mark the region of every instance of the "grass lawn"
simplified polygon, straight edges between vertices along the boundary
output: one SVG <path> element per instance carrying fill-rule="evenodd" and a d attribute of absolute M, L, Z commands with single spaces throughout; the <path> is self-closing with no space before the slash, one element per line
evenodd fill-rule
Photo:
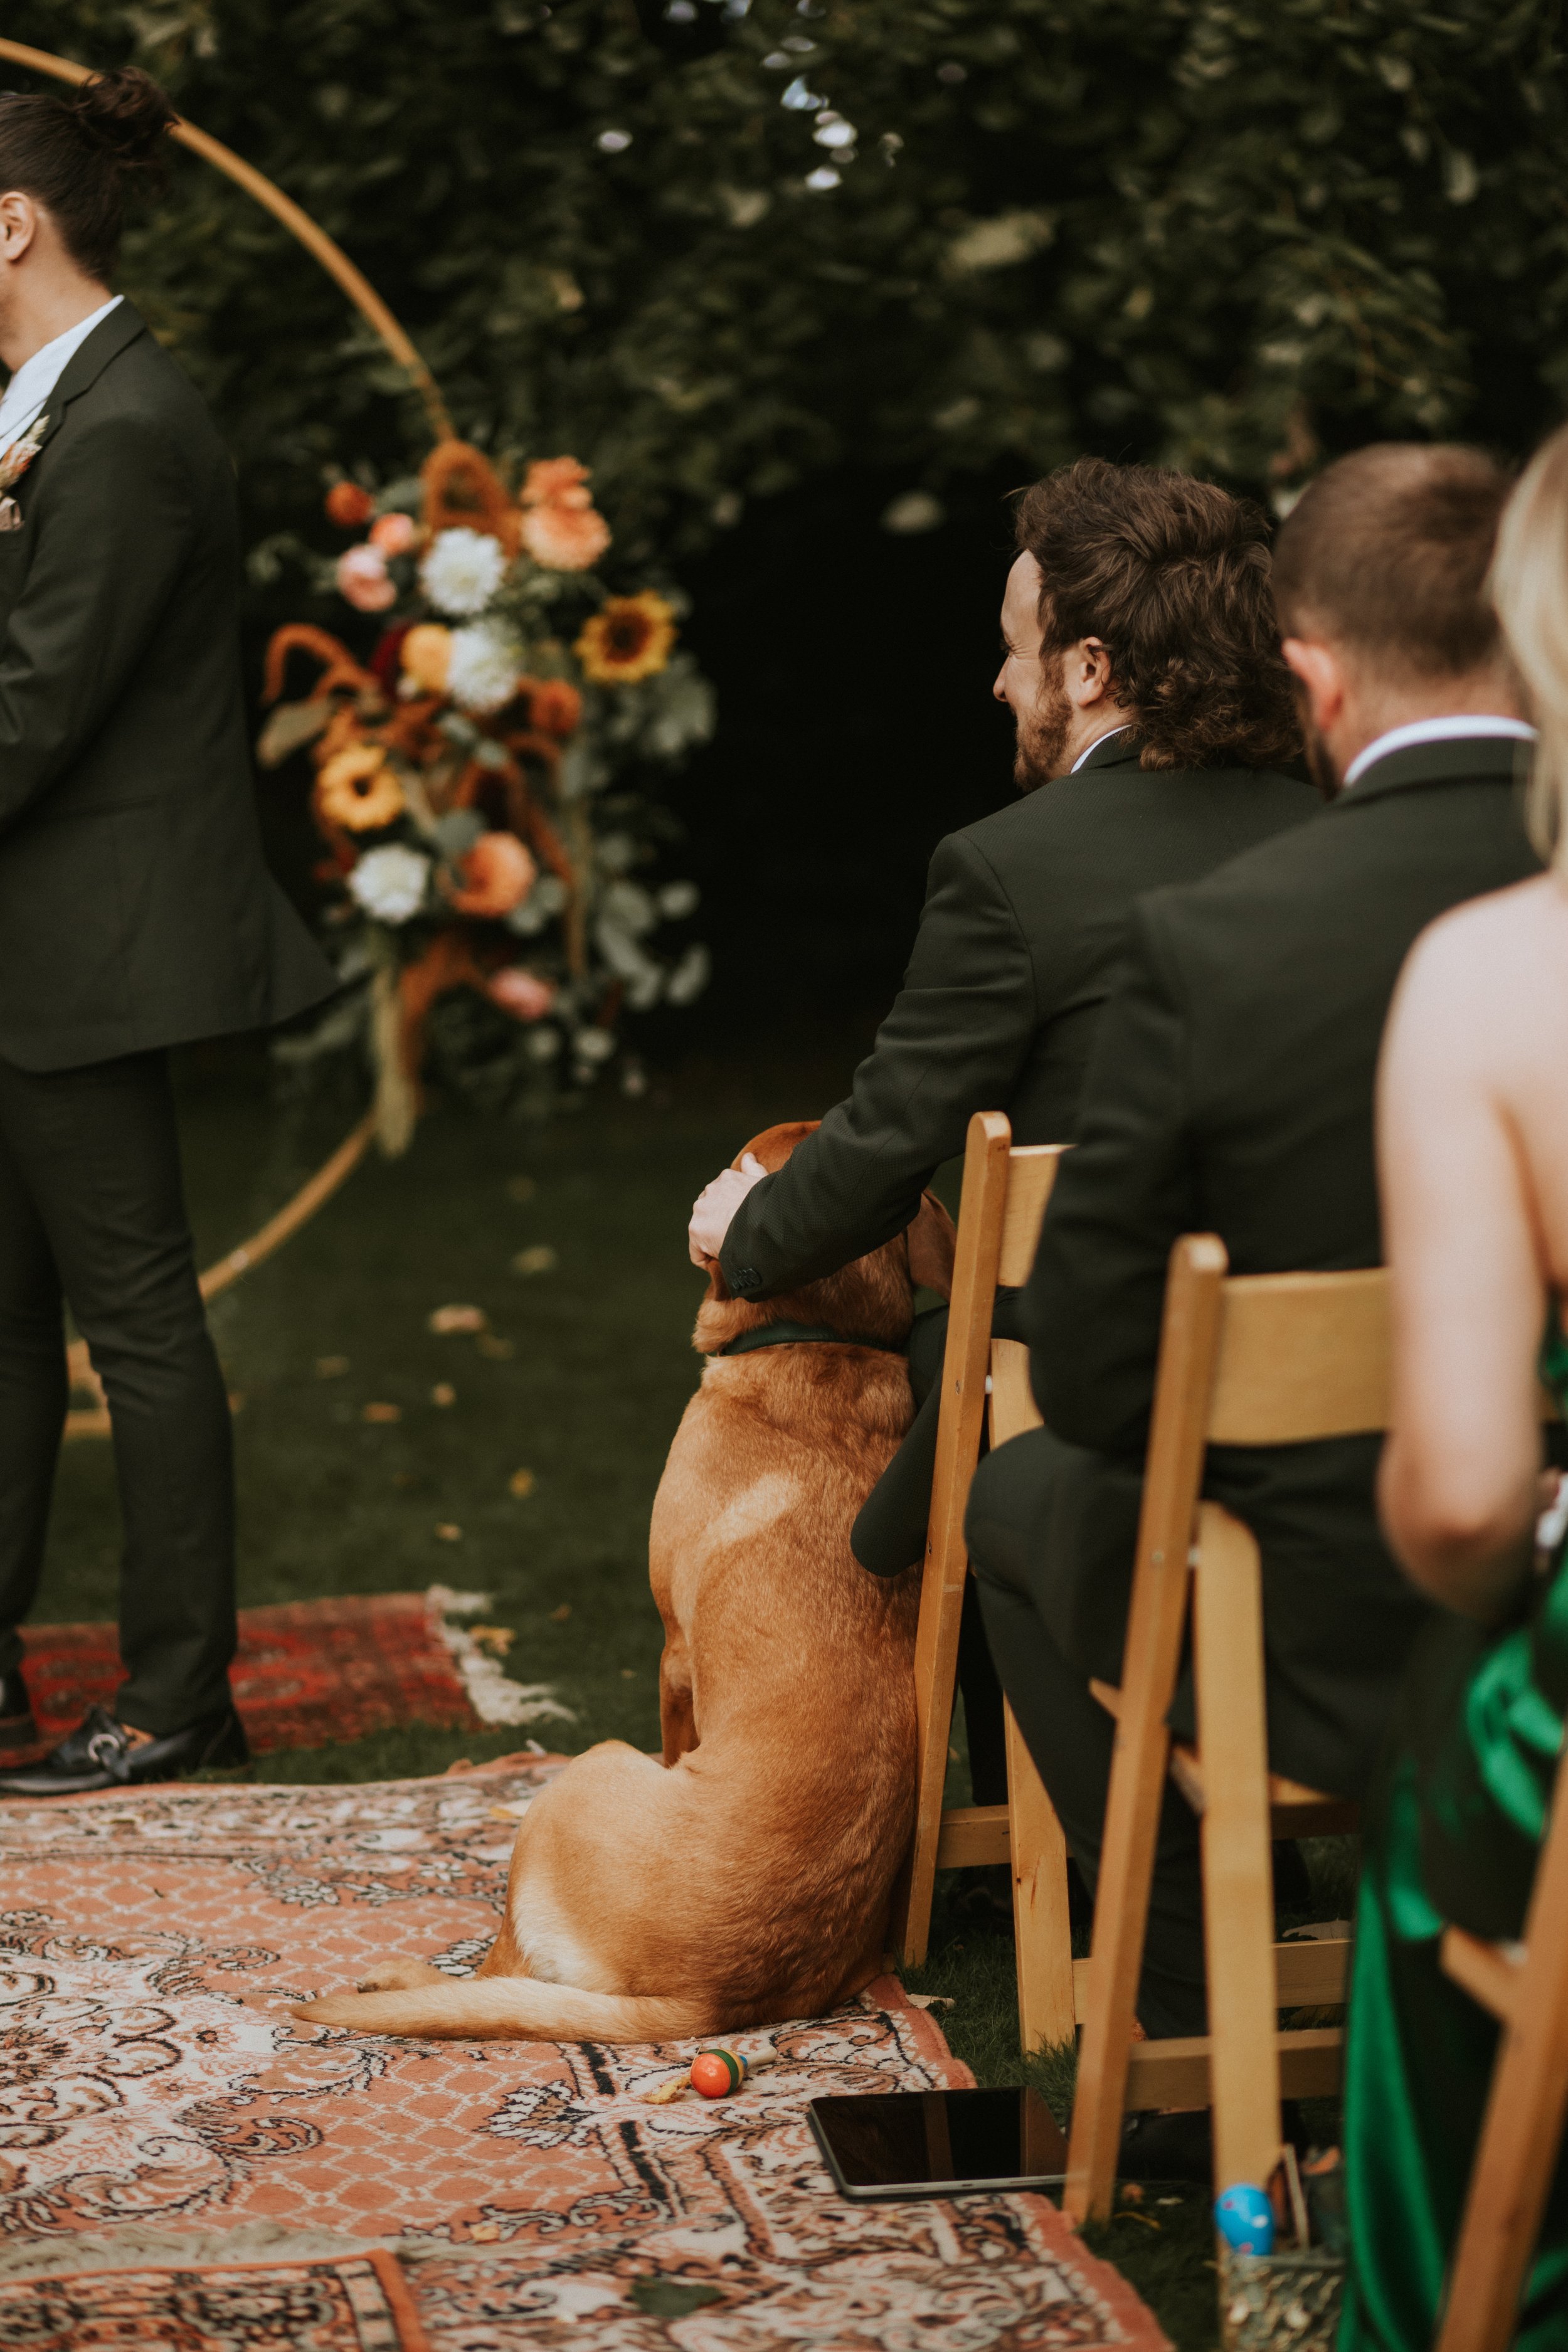
<path fill-rule="evenodd" d="M 265 1758 L 255 1777 L 294 1781 L 359 1780 L 427 1773 L 515 1749 L 529 1733 L 570 1752 L 609 1736 L 657 1748 L 659 1622 L 647 1591 L 647 1519 L 666 1453 L 700 1369 L 689 1339 L 701 1284 L 685 1256 L 685 1222 L 696 1191 L 753 1132 L 779 1118 L 813 1116 L 843 1090 L 858 1039 L 836 1061 L 742 1074 L 692 1066 L 638 1102 L 605 1092 L 542 1127 L 508 1129 L 437 1102 L 401 1162 L 368 1160 L 309 1227 L 213 1306 L 213 1329 L 237 1396 L 241 1604 L 450 1585 L 491 1595 L 488 1616 L 517 1635 L 506 1668 L 520 1682 L 549 1684 L 571 1719 L 477 1734 L 410 1727 L 353 1743 Z M 189 1063 L 181 1075 L 188 1191 L 203 1264 L 258 1227 L 326 1154 L 356 1115 L 353 1101 L 278 1105 L 258 1062 L 223 1057 Z M 1068 2053 L 1025 2066 L 1018 2045 L 1012 1946 L 948 1882 L 940 1888 L 930 1958 L 910 1985 L 953 2000 L 940 2017 L 952 2046 L 986 2084 L 1037 2078 L 1061 2114 L 1071 2100 Z M 1149 2191 L 1095 2240 L 1155 2309 L 1182 2352 L 1203 2352 L 1216 2340 L 1207 2192 Z M 115 1615 L 119 1525 L 110 1446 L 85 1440 L 65 1449 L 37 1620 L 45 1622 Z M 485 1338 L 432 1336 L 431 1311 L 453 1302 L 485 1308 Z M 397 1405 L 399 1419 L 366 1422 L 367 1404 Z"/>

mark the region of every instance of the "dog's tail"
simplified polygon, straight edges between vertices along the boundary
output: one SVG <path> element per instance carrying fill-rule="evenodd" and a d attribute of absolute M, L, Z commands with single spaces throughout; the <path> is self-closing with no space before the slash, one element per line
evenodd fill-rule
<path fill-rule="evenodd" d="M 307 2024 L 347 2027 L 371 2034 L 419 2038 L 522 2039 L 637 2042 L 683 2039 L 719 2029 L 710 2003 L 689 1998 L 622 1995 L 594 1992 L 523 1976 L 447 1980 L 406 1990 L 338 1994 L 290 2007 L 290 2014 Z"/>

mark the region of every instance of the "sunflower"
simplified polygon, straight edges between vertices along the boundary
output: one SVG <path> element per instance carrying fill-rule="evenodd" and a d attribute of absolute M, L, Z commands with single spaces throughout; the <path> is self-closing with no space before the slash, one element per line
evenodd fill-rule
<path fill-rule="evenodd" d="M 381 746 L 362 743 L 350 746 L 324 762 L 317 780 L 317 805 L 322 819 L 351 832 L 373 831 L 391 824 L 405 808 L 405 795 Z"/>
<path fill-rule="evenodd" d="M 599 612 L 586 622 L 574 649 L 586 677 L 596 683 L 628 684 L 657 675 L 666 667 L 677 635 L 675 609 L 654 591 L 645 591 L 632 597 L 608 597 Z"/>

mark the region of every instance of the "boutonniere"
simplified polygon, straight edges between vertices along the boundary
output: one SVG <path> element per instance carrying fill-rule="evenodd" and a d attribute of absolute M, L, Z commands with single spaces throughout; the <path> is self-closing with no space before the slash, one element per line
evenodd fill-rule
<path fill-rule="evenodd" d="M 25 473 L 39 451 L 49 420 L 47 415 L 38 417 L 26 434 L 11 444 L 0 456 L 0 532 L 21 528 L 22 517 L 14 499 L 8 494 Z"/>

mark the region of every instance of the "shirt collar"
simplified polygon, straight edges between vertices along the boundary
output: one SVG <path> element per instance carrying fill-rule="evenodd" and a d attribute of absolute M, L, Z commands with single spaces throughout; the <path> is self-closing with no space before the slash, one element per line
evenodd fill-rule
<path fill-rule="evenodd" d="M 123 300 L 118 294 L 31 355 L 14 373 L 0 403 L 0 452 L 8 447 L 35 423 L 72 357 L 94 329 Z"/>
<path fill-rule="evenodd" d="M 1386 731 L 1364 748 L 1348 766 L 1341 789 L 1348 792 L 1374 762 L 1393 752 L 1415 745 L 1468 739 L 1509 738 L 1532 743 L 1536 740 L 1536 730 L 1521 720 L 1494 714 L 1453 714 L 1410 722 Z"/>
<path fill-rule="evenodd" d="M 1084 767 L 1096 753 L 1117 737 L 1132 732 L 1131 722 L 1127 722 L 1102 734 L 1081 753 L 1073 764 L 1069 773 L 1075 773 Z"/>

